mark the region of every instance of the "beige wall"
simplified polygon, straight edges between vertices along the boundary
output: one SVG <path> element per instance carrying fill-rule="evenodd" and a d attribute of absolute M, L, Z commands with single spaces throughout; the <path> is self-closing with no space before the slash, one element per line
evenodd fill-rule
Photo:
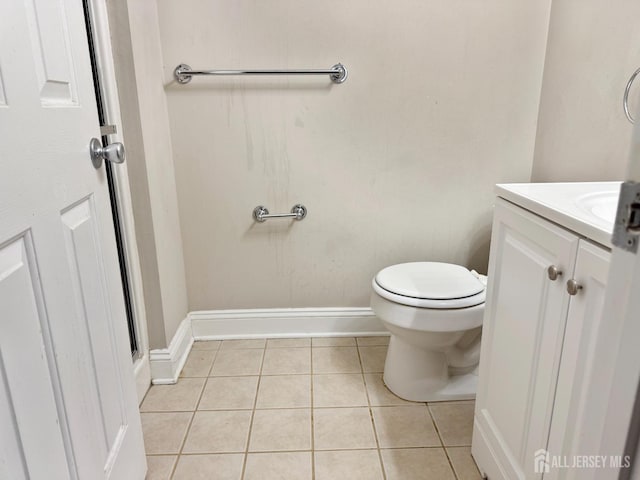
<path fill-rule="evenodd" d="M 163 77 L 156 3 L 152 1 L 135 1 L 117 0 L 108 2 L 124 134 L 127 150 L 127 165 L 131 186 L 131 192 L 143 283 L 150 348 L 163 348 L 168 346 L 180 322 L 185 318 L 187 311 L 187 300 L 183 253 L 177 205 L 177 198 L 166 101 L 163 89 Z"/>
<path fill-rule="evenodd" d="M 164 339 L 164 326 L 161 294 L 159 281 L 156 246 L 149 194 L 149 189 L 144 149 L 136 83 L 135 67 L 133 59 L 128 13 L 125 0 L 118 0 L 108 3 L 110 28 L 112 39 L 112 45 L 118 88 L 122 123 L 121 127 L 126 147 L 127 160 L 126 164 L 130 185 L 131 195 L 144 297 L 144 309 L 150 335 L 157 344 L 165 340 L 157 339 L 154 333 L 159 332 Z"/>
<path fill-rule="evenodd" d="M 227 0 L 159 0 L 160 28 L 185 254 L 190 309 L 349 306 L 368 306 L 371 277 L 382 267 L 399 262 L 425 260 L 460 262 L 484 271 L 486 267 L 494 183 L 529 181 L 548 21 L 548 2 L 398 0 L 386 2 L 324 0 L 319 2 Z M 324 68 L 341 60 L 349 69 L 349 79 L 342 85 L 331 85 L 326 78 L 198 78 L 185 87 L 172 82 L 172 69 L 182 61 L 196 68 Z M 310 211 L 304 222 L 271 221 L 254 224 L 250 215 L 255 205 L 264 204 L 274 213 L 288 211 L 297 201 L 306 205 Z"/>
<path fill-rule="evenodd" d="M 627 78 L 640 63 L 640 31 L 633 28 L 640 4 L 631 0 L 611 4 L 602 0 L 554 0 L 549 22 L 550 0 L 535 2 L 400 0 L 393 2 L 324 2 L 228 0 L 140 1 L 114 0 L 110 4 L 130 173 L 152 349 L 166 347 L 187 310 L 202 309 L 368 305 L 370 279 L 378 269 L 396 262 L 430 259 L 463 263 L 483 271 L 486 267 L 494 183 L 531 180 L 550 181 L 622 179 L 631 129 L 621 113 L 621 95 Z M 186 87 L 172 82 L 172 69 L 182 61 L 198 68 L 327 67 L 339 60 L 349 67 L 350 77 L 344 85 L 334 86 L 324 78 L 199 78 Z M 287 211 L 299 201 L 310 209 L 304 222 L 271 221 L 258 226 L 251 221 L 251 210 L 262 203 L 274 212 Z M 632 104 L 638 104 L 640 83 L 632 95 Z"/>
<path fill-rule="evenodd" d="M 614 180 L 623 179 L 632 129 L 622 112 L 622 96 L 627 80 L 633 71 L 640 66 L 640 29 L 637 24 L 640 17 L 640 3 L 636 0 L 624 0 L 613 2 L 606 0 L 553 0 L 538 126 L 532 181 L 571 181 Z M 634 106 L 640 90 L 640 80 L 634 87 L 632 98 Z"/>
<path fill-rule="evenodd" d="M 392 2 L 344 1 L 159 0 L 160 28 L 186 266 L 190 309 L 349 306 L 368 306 L 371 278 L 379 268 L 398 262 L 425 260 L 457 262 L 486 271 L 494 183 L 528 181 L 530 177 L 549 10 L 549 1 L 396 0 Z M 182 61 L 196 68 L 328 67 L 341 60 L 349 69 L 350 77 L 344 85 L 333 85 L 325 78 L 198 78 L 185 87 L 172 82 L 172 69 Z M 304 222 L 272 221 L 256 225 L 250 216 L 255 205 L 264 204 L 274 213 L 287 211 L 298 201 L 310 210 Z"/>

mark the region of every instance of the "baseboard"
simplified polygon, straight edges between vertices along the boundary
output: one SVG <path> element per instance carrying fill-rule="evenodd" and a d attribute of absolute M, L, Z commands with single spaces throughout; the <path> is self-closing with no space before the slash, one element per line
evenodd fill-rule
<path fill-rule="evenodd" d="M 240 339 L 261 338 L 282 338 L 332 336 L 361 336 L 388 335 L 388 332 L 370 308 L 294 308 L 290 309 L 261 309 L 197 311 L 189 313 L 194 340 Z"/>
<path fill-rule="evenodd" d="M 191 319 L 189 315 L 180 324 L 168 348 L 150 350 L 151 384 L 175 384 L 178 378 L 193 344 L 194 339 L 192 334 Z"/>
<path fill-rule="evenodd" d="M 388 335 L 387 331 L 370 308 L 297 308 L 293 309 L 264 309 L 193 311 L 182 321 L 168 347 L 163 349 L 154 349 L 149 352 L 149 363 L 152 384 L 175 384 L 186 361 L 194 340 L 313 337 L 330 336 L 365 336 Z M 144 369 L 144 365 L 140 365 L 139 369 Z"/>

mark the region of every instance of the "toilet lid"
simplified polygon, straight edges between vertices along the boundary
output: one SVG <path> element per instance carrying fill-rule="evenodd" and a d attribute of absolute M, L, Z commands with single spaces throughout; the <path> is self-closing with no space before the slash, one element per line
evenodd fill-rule
<path fill-rule="evenodd" d="M 438 304 L 440 308 L 447 308 L 447 304 L 451 303 L 451 308 L 460 308 L 464 303 L 464 306 L 478 305 L 484 301 L 485 286 L 478 277 L 465 268 L 459 265 L 436 262 L 413 262 L 390 266 L 382 270 L 375 276 L 374 283 L 379 287 L 383 294 L 387 292 L 392 295 L 382 295 L 388 298 L 403 304 L 416 304 L 416 306 L 426 306 L 430 303 Z M 427 302 L 417 302 L 413 300 L 426 300 Z M 402 297 L 408 297 L 405 302 Z M 461 302 L 456 301 L 465 299 Z"/>

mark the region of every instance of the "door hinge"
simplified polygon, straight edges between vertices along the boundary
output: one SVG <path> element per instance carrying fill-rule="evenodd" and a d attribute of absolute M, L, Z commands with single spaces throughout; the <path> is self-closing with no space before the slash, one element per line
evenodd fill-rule
<path fill-rule="evenodd" d="M 112 134 L 116 134 L 117 130 L 116 125 L 103 125 L 101 126 L 100 127 L 100 132 L 101 136 L 111 135 Z"/>
<path fill-rule="evenodd" d="M 640 236 L 640 183 L 628 181 L 622 183 L 616 217 L 614 227 L 612 241 L 613 245 L 630 252 L 637 253 Z"/>

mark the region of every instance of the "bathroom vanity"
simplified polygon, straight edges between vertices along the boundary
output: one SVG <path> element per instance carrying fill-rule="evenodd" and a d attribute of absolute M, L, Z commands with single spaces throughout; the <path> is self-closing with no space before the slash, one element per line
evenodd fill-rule
<path fill-rule="evenodd" d="M 616 182 L 600 183 L 532 184 L 498 185 L 493 224 L 487 294 L 472 447 L 472 453 L 482 473 L 492 480 L 575 478 L 569 469 L 552 469 L 547 473 L 536 471 L 534 459 L 542 466 L 547 452 L 552 455 L 590 454 L 590 430 L 600 419 L 584 419 L 583 408 L 584 393 L 594 365 L 594 342 L 599 332 L 610 256 L 610 241 L 620 184 Z"/>

